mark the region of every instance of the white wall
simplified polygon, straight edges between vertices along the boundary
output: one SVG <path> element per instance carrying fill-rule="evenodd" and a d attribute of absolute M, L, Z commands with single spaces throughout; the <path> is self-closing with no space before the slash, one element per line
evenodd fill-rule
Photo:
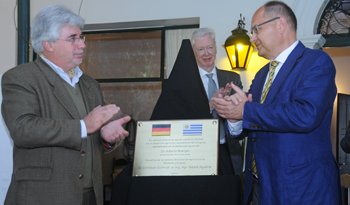
<path fill-rule="evenodd" d="M 0 167 L 1 165 L 0 172 L 0 204 L 3 204 L 7 191 L 9 185 L 11 180 L 11 176 L 13 168 L 12 169 L 13 164 L 12 161 L 12 156 L 13 150 L 12 152 L 13 143 L 12 139 L 10 137 L 9 133 L 3 120 L 3 118 L 0 118 Z M 2 102 L 2 97 L 1 88 L 0 91 L 0 102 Z M 1 75 L 0 73 L 0 83 L 1 81 L 2 73 Z"/>
<path fill-rule="evenodd" d="M 324 51 L 328 53 L 331 57 L 335 65 L 336 69 L 336 83 L 338 91 L 338 93 L 346 94 L 350 94 L 350 86 L 349 82 L 350 76 L 350 71 L 349 67 L 350 63 L 350 47 L 339 47 L 337 48 L 325 48 Z M 333 152 L 336 157 L 336 143 L 337 115 L 337 100 L 339 99 L 336 99 L 334 105 L 332 121 L 331 130 L 333 146 Z"/>
<path fill-rule="evenodd" d="M 217 66 L 222 69 L 230 69 L 229 61 L 226 56 L 225 50 L 221 47 L 233 29 L 237 27 L 237 23 L 240 17 L 240 12 L 246 18 L 246 28 L 249 32 L 250 26 L 251 18 L 255 10 L 262 5 L 265 1 L 257 0 L 248 0 L 242 1 L 234 0 L 230 1 L 224 0 L 211 1 L 199 0 L 175 0 L 177 1 L 164 0 L 84 0 L 82 5 L 80 15 L 85 19 L 86 24 L 101 23 L 127 22 L 151 20 L 174 19 L 179 18 L 200 17 L 200 27 L 211 27 L 216 31 L 218 48 L 217 61 Z M 16 0 L 0 0 L 0 23 L 1 27 L 0 40 L 2 47 L 0 51 L 0 74 L 15 66 L 16 62 L 16 33 L 14 27 L 13 13 Z M 294 11 L 298 20 L 298 38 L 314 39 L 315 22 L 318 22 L 318 14 L 328 0 L 284 0 Z M 60 3 L 66 5 L 74 12 L 78 13 L 81 0 L 30 0 L 31 11 L 31 21 L 40 9 L 46 6 Z M 267 61 L 259 57 L 255 53 L 251 60 L 252 62 L 246 71 L 239 71 L 244 87 L 244 91 L 247 91 L 256 72 Z M 339 77 L 344 78 L 348 74 L 347 67 L 348 63 L 338 63 L 339 58 L 333 57 L 336 62 L 337 74 L 337 81 Z M 5 144 L 11 146 L 6 132 L 0 130 L 0 145 Z M 12 154 L 8 151 L 5 155 L 0 154 L 0 162 L 5 158 L 11 158 Z M 0 171 L 0 192 L 5 186 L 1 181 L 2 177 Z M 332 129 L 332 137 L 333 143 L 335 138 L 335 130 Z M 349 92 L 343 91 L 338 87 L 339 92 Z M 339 75 L 344 72 L 344 76 Z M 335 122 L 333 121 L 332 128 Z"/>
<path fill-rule="evenodd" d="M 1 27 L 0 38 L 0 45 L 2 45 L 2 49 L 0 49 L 0 78 L 2 77 L 2 73 L 16 65 L 16 40 L 16 35 L 14 23 L 14 9 L 16 1 L 14 0 L 0 0 L 0 23 Z M 9 135 L 6 127 L 1 116 L 0 121 L 0 180 L 0 204 L 3 204 L 7 191 L 10 182 L 12 171 L 12 151 L 13 143 Z M 0 93 L 0 102 L 2 102 L 2 96 Z"/>
<path fill-rule="evenodd" d="M 0 73 L 4 73 L 7 70 L 15 66 L 16 64 L 16 38 L 17 38 L 15 30 L 14 21 L 14 9 L 16 2 L 16 0 L 1 0 L 0 3 L 0 23 L 1 27 L 0 38 L 0 44 L 2 47 L 2 49 L 0 49 L 0 62 L 1 64 L 0 69 Z"/>
<path fill-rule="evenodd" d="M 163 1 L 165 0 L 135 0 L 131 1 L 103 0 L 84 0 L 81 9 L 80 14 L 85 20 L 87 24 L 103 23 L 126 22 L 169 19 L 199 17 L 200 19 L 200 27 L 212 27 L 216 32 L 216 39 L 218 47 L 217 61 L 216 64 L 221 69 L 231 70 L 224 48 L 222 47 L 227 37 L 231 35 L 231 30 L 235 29 L 240 18 L 240 12 L 245 17 L 246 29 L 250 32 L 250 24 L 252 16 L 256 9 L 260 7 L 265 1 L 257 0 L 235 1 L 219 0 L 215 1 L 191 0 Z M 324 0 L 284 0 L 295 12 L 299 21 L 298 32 L 298 36 L 312 36 L 316 16 L 322 6 Z M 31 19 L 41 9 L 46 6 L 61 3 L 67 6 L 74 12 L 78 13 L 80 4 L 80 1 L 62 0 L 31 0 Z M 244 90 L 247 91 L 256 72 L 266 61 L 255 55 L 255 64 L 243 72 L 236 71 L 241 74 Z"/>
<path fill-rule="evenodd" d="M 231 35 L 231 30 L 235 29 L 241 13 L 246 20 L 246 28 L 249 32 L 250 26 L 251 18 L 255 10 L 262 5 L 265 1 L 257 0 L 235 1 L 219 0 L 215 1 L 191 0 L 163 1 L 165 0 L 135 0 L 131 1 L 111 0 L 84 0 L 81 9 L 80 14 L 85 20 L 87 24 L 103 23 L 126 22 L 169 19 L 199 17 L 201 27 L 211 27 L 216 31 L 218 48 L 217 61 L 217 66 L 221 69 L 230 70 L 230 65 L 225 51 L 222 46 L 229 35 Z M 13 23 L 13 11 L 16 0 L 1 0 L 0 5 L 0 13 L 2 29 L 0 36 L 0 42 L 3 47 L 0 54 L 0 61 L 2 65 L 0 69 L 1 74 L 16 64 L 16 34 Z M 308 37 L 312 36 L 317 15 L 325 0 L 284 0 L 296 13 L 298 20 L 298 36 L 304 37 Z M 45 6 L 56 4 L 63 4 L 67 6 L 74 12 L 78 13 L 81 1 L 63 0 L 31 0 L 30 7 L 31 21 L 35 15 Z M 257 63 L 252 66 L 246 71 L 240 72 L 245 91 L 247 91 L 256 71 L 265 61 L 256 56 L 252 59 Z"/>

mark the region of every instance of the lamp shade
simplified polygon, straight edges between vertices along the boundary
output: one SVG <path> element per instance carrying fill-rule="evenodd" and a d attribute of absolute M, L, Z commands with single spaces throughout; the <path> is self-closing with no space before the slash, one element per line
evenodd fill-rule
<path fill-rule="evenodd" d="M 250 38 L 247 33 L 248 31 L 244 29 L 244 24 L 243 20 L 239 20 L 238 26 L 239 27 L 231 31 L 232 35 L 227 38 L 224 45 L 227 54 L 231 65 L 232 69 L 236 68 L 247 69 L 253 50 L 254 46 L 250 41 Z"/>

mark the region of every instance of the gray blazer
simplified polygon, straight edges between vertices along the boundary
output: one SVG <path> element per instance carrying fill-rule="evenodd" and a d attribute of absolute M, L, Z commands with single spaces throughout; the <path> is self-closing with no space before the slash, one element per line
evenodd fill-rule
<path fill-rule="evenodd" d="M 61 79 L 42 59 L 38 57 L 36 61 L 20 65 L 7 71 L 2 78 L 2 92 L 3 96 L 2 109 L 2 115 L 14 142 L 13 155 L 13 173 L 11 183 L 4 204 L 18 204 L 35 205 L 42 204 L 73 205 L 82 204 L 83 188 L 84 159 L 86 148 L 86 140 L 81 140 L 80 116 Z M 86 138 L 92 140 L 92 154 L 93 158 L 92 179 L 97 202 L 99 205 L 103 205 L 103 190 L 101 156 L 101 138 L 99 132 Z M 94 79 L 86 75 L 82 75 L 80 79 L 79 84 L 88 114 L 96 106 L 105 104 L 103 98 L 100 86 Z"/>
<path fill-rule="evenodd" d="M 242 177 L 242 171 L 243 165 L 241 152 L 241 148 L 238 140 L 233 138 L 229 137 L 226 136 L 226 141 L 227 141 L 230 152 L 232 164 L 236 175 L 238 175 Z M 234 72 L 226 71 L 217 69 L 217 72 L 219 87 L 225 87 L 227 83 L 233 82 L 234 84 L 242 89 L 243 87 L 240 77 L 240 75 Z M 231 94 L 233 94 L 236 92 L 232 89 Z M 224 119 L 220 117 L 220 120 L 226 120 Z"/>

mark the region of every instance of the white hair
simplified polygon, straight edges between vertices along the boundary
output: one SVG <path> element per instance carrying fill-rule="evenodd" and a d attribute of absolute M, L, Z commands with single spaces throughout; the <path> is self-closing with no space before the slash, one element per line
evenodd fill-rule
<path fill-rule="evenodd" d="M 212 36 L 211 37 L 215 44 L 216 44 L 215 37 L 215 31 L 211 28 L 208 27 L 204 28 L 200 28 L 195 31 L 192 35 L 191 42 L 193 48 L 193 46 L 196 40 L 200 39 L 204 39 L 202 38 L 206 35 Z"/>
<path fill-rule="evenodd" d="M 52 6 L 48 6 L 44 8 L 34 17 L 31 28 L 31 44 L 33 48 L 36 53 L 42 53 L 44 49 L 42 41 L 49 41 L 56 42 L 60 35 L 61 29 L 65 26 L 78 27 L 82 29 L 84 25 L 84 19 L 78 15 L 70 11 L 66 6 L 60 5 L 56 5 Z"/>

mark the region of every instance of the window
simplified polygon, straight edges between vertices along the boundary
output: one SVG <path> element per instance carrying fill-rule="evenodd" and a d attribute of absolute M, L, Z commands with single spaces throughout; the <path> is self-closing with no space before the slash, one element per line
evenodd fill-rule
<path fill-rule="evenodd" d="M 350 46 L 350 2 L 346 0 L 330 0 L 325 7 L 322 14 L 321 13 L 320 19 L 317 30 L 317 33 L 322 35 L 326 40 L 324 47 L 335 47 Z"/>
<path fill-rule="evenodd" d="M 183 39 L 190 38 L 194 30 L 199 27 L 197 24 L 183 26 L 127 30 L 91 32 L 82 32 L 86 37 L 86 46 L 83 59 L 83 63 L 79 66 L 84 73 L 96 79 L 101 84 L 106 102 L 116 104 L 121 107 L 124 114 L 130 115 L 136 120 L 149 120 L 155 105 L 173 66 Z"/>

